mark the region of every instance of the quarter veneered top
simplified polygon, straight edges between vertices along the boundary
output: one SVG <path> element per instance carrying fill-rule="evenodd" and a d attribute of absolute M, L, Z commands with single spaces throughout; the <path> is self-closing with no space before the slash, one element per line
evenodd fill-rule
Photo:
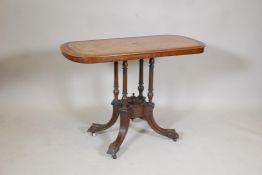
<path fill-rule="evenodd" d="M 172 35 L 157 35 L 153 36 L 134 37 L 122 38 L 106 39 L 96 40 L 76 41 L 63 44 L 60 48 L 64 56 L 69 59 L 76 62 L 89 64 L 92 63 L 98 63 L 119 61 L 141 59 L 155 57 L 159 57 L 180 55 L 202 53 L 204 50 L 205 45 L 201 42 L 193 39 L 182 36 Z"/>

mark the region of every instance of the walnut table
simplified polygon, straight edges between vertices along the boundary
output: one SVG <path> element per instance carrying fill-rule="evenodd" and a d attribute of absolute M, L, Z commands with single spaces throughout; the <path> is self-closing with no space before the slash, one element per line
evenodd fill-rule
<path fill-rule="evenodd" d="M 116 154 L 119 150 L 122 143 L 128 131 L 130 119 L 139 118 L 145 120 L 154 131 L 175 141 L 180 137 L 174 129 L 165 129 L 159 126 L 154 120 L 153 115 L 154 104 L 152 100 L 153 96 L 153 84 L 154 62 L 155 57 L 173 56 L 180 55 L 203 53 L 205 45 L 197 40 L 181 36 L 173 35 L 158 35 L 154 36 L 134 37 L 109 39 L 81 41 L 69 42 L 64 44 L 60 47 L 63 55 L 67 58 L 75 62 L 88 64 L 110 62 L 114 62 L 114 91 L 113 89 L 114 98 L 112 102 L 113 110 L 111 119 L 105 124 L 99 124 L 93 123 L 91 127 L 87 130 L 93 134 L 109 128 L 116 122 L 120 115 L 120 127 L 118 135 L 114 142 L 111 143 L 108 149 L 107 153 L 111 155 L 115 160 Z M 127 74 L 128 60 L 139 60 L 139 71 L 138 96 L 135 95 L 128 97 L 127 86 Z M 143 85 L 143 64 L 145 58 L 149 58 L 149 76 L 148 91 L 147 95 L 148 99 L 143 95 L 144 86 Z M 121 99 L 118 98 L 119 93 L 118 76 L 118 62 L 122 60 L 123 72 L 123 90 Z"/>

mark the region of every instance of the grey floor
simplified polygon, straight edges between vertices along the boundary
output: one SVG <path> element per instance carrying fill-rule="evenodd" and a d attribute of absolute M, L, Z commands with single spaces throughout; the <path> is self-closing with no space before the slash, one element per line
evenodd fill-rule
<path fill-rule="evenodd" d="M 258 110 L 247 111 L 231 110 L 217 111 L 219 110 L 199 111 L 169 111 L 159 108 L 155 110 L 155 118 L 160 125 L 171 128 L 175 127 L 181 136 L 180 140 L 175 142 L 158 135 L 153 132 L 144 121 L 138 119 L 131 123 L 130 129 L 126 138 L 118 154 L 118 159 L 114 160 L 106 154 L 108 146 L 116 137 L 118 130 L 118 123 L 112 128 L 94 137 L 86 133 L 86 129 L 90 126 L 92 122 L 104 122 L 108 120 L 111 112 L 109 106 L 103 109 L 95 107 L 91 107 L 72 111 L 53 109 L 7 109 L 1 110 L 0 117 L 0 175 L 58 175 L 115 174 L 149 174 L 154 175 L 165 174 L 194 175 L 198 174 L 217 175 L 225 174 L 236 175 L 248 175 L 246 174 L 258 175 L 262 175 L 262 111 Z"/>

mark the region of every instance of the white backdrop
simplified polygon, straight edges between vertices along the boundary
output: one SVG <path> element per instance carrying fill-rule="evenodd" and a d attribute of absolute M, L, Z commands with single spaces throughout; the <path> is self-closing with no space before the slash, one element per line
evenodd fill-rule
<path fill-rule="evenodd" d="M 168 0 L 164 1 L 156 0 L 138 0 L 126 1 L 114 0 L 92 1 L 82 0 L 68 1 L 62 0 L 52 1 L 48 0 L 40 1 L 26 0 L 22 1 L 14 0 L 1 0 L 0 5 L 0 77 L 1 81 L 0 100 L 1 106 L 5 108 L 10 106 L 29 107 L 33 105 L 37 107 L 59 107 L 65 101 L 76 107 L 100 103 L 107 104 L 112 98 L 112 85 L 113 71 L 112 64 L 82 65 L 67 61 L 60 54 L 59 45 L 65 41 L 92 39 L 163 34 L 175 34 L 188 36 L 207 43 L 206 54 L 171 58 L 156 59 L 155 93 L 154 101 L 159 105 L 171 104 L 174 108 L 260 108 L 262 103 L 262 58 L 262 20 L 261 1 L 257 0 L 248 1 L 230 0 L 213 1 L 207 0 L 196 1 L 192 0 L 180 1 Z M 136 92 L 137 76 L 137 62 L 129 62 L 129 93 Z"/>
<path fill-rule="evenodd" d="M 0 7 L 0 175 L 22 175 L 61 174 L 65 175 L 80 174 L 124 174 L 146 174 L 157 175 L 161 174 L 200 175 L 219 175 L 223 174 L 238 175 L 261 175 L 262 149 L 261 131 L 262 125 L 262 58 L 262 0 L 256 0 L 180 0 L 31 0 L 0 0 Z M 60 44 L 68 41 L 149 35 L 172 34 L 188 36 L 204 42 L 207 46 L 204 54 L 156 59 L 154 95 L 156 120 L 163 127 L 176 128 L 180 136 L 179 142 L 174 143 L 152 132 L 146 123 L 138 121 L 131 125 L 125 141 L 119 153 L 119 160 L 113 161 L 106 154 L 107 147 L 115 138 L 118 130 L 117 125 L 95 138 L 89 137 L 86 133 L 87 127 L 93 122 L 101 123 L 107 121 L 111 112 L 110 102 L 113 98 L 113 64 L 108 63 L 89 65 L 75 63 L 65 59 L 61 54 L 59 48 Z M 130 61 L 128 72 L 129 95 L 133 92 L 137 93 L 138 61 Z M 147 88 L 148 64 L 145 64 L 145 91 Z"/>

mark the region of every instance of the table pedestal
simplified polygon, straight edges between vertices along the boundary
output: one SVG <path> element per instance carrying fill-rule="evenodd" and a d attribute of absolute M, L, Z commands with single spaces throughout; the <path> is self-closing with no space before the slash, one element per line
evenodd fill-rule
<path fill-rule="evenodd" d="M 114 62 L 114 89 L 113 91 L 114 95 L 114 99 L 112 102 L 113 107 L 113 111 L 112 116 L 109 122 L 105 124 L 99 124 L 93 123 L 91 127 L 87 130 L 93 135 L 98 132 L 110 128 L 117 120 L 120 115 L 120 127 L 118 135 L 114 142 L 111 143 L 106 154 L 110 154 L 115 160 L 117 158 L 116 153 L 119 151 L 120 147 L 124 140 L 128 130 L 129 126 L 130 119 L 132 120 L 138 118 L 146 120 L 151 128 L 156 132 L 162 135 L 172 139 L 175 141 L 177 140 L 179 136 L 174 129 L 165 129 L 159 126 L 155 121 L 153 115 L 154 103 L 152 102 L 153 94 L 153 84 L 154 62 L 154 58 L 150 58 L 149 63 L 149 79 L 148 92 L 147 96 L 149 101 L 146 101 L 146 97 L 143 96 L 144 87 L 143 84 L 143 65 L 144 59 L 139 60 L 139 83 L 138 87 L 139 95 L 137 96 L 134 95 L 129 97 L 127 95 L 127 68 L 128 64 L 127 61 L 123 61 L 123 94 L 122 99 L 118 99 L 119 92 L 118 85 L 118 62 Z"/>

